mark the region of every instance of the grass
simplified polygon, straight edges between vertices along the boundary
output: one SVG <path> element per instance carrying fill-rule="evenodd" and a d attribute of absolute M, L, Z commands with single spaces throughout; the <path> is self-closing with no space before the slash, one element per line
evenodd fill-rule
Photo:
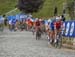
<path fill-rule="evenodd" d="M 17 0 L 0 0 L 0 15 L 4 14 L 9 11 L 15 8 L 15 7 L 17 3 L 16 4 Z"/>
<path fill-rule="evenodd" d="M 73 42 L 74 38 L 72 38 L 64 37 L 62 40 L 63 44 L 73 45 Z"/>
<path fill-rule="evenodd" d="M 5 15 L 7 16 L 11 15 L 15 15 L 20 13 L 20 12 L 17 8 L 17 10 L 12 11 Z"/>
<path fill-rule="evenodd" d="M 52 17 L 54 14 L 53 15 L 54 11 L 55 4 L 58 8 L 58 15 L 61 15 L 62 13 L 63 7 L 63 3 L 67 1 L 65 0 L 45 0 L 45 2 L 43 7 L 40 11 L 39 9 L 39 12 L 33 14 L 34 17 L 43 17 L 45 18 Z"/>
<path fill-rule="evenodd" d="M 67 0 L 45 0 L 45 2 L 42 9 L 41 8 L 38 12 L 34 13 L 33 12 L 33 17 L 38 17 L 42 18 L 42 17 L 46 19 L 53 16 L 54 14 L 53 15 L 54 11 L 55 4 L 58 8 L 58 15 L 61 15 L 62 13 L 63 7 L 63 3 L 67 2 L 65 1 Z M 17 3 L 17 0 L 0 0 L 0 13 L 1 15 L 6 13 L 7 12 L 8 12 L 13 9 L 14 9 Z M 21 11 L 17 10 L 15 11 L 10 13 L 7 15 L 12 15 L 16 14 L 20 12 Z"/>

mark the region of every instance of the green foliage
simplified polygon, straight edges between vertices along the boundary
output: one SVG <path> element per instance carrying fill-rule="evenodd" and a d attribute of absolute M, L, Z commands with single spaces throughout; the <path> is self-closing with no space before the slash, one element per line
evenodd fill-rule
<path fill-rule="evenodd" d="M 73 0 L 67 0 L 67 8 L 69 15 L 73 21 L 74 18 L 75 20 L 75 11 L 74 13 L 75 9 L 74 6 L 75 8 L 75 1 Z"/>
<path fill-rule="evenodd" d="M 58 8 L 58 15 L 61 15 L 62 13 L 63 7 L 63 3 L 67 0 L 45 0 L 45 2 L 42 9 L 38 10 L 40 11 L 36 13 L 33 13 L 33 16 L 36 17 L 41 17 L 48 18 L 54 15 L 53 12 L 54 14 L 54 7 L 57 6 Z M 16 4 L 17 4 L 17 0 L 0 0 L 0 14 L 3 14 L 15 8 Z M 16 10 L 15 14 L 17 12 Z M 11 14 L 12 14 L 12 13 L 11 12 Z"/>
<path fill-rule="evenodd" d="M 45 0 L 45 2 L 43 7 L 40 11 L 39 9 L 39 12 L 33 14 L 34 17 L 41 17 L 48 18 L 53 16 L 54 14 L 54 7 L 57 6 L 58 10 L 58 15 L 61 15 L 62 13 L 63 7 L 63 3 L 67 1 L 63 0 Z"/>
<path fill-rule="evenodd" d="M 20 11 L 27 13 L 32 13 L 36 12 L 41 8 L 42 8 L 44 1 L 45 0 L 18 0 L 18 5 L 17 6 Z"/>
<path fill-rule="evenodd" d="M 0 0 L 0 15 L 1 15 L 15 8 L 17 0 Z"/>

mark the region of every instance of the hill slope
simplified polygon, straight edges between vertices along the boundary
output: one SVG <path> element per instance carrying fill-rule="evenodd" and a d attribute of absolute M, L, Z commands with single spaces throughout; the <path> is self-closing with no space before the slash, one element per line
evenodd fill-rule
<path fill-rule="evenodd" d="M 59 15 L 62 14 L 63 4 L 66 0 L 45 0 L 45 2 L 43 8 L 38 11 L 40 12 L 34 13 L 33 12 L 33 16 L 36 17 L 48 17 L 53 16 L 54 6 L 56 5 L 58 8 L 58 13 Z M 16 3 L 17 5 L 17 0 L 0 0 L 0 14 L 3 14 L 15 8 Z M 15 13 L 16 13 L 16 12 L 15 11 Z"/>
<path fill-rule="evenodd" d="M 54 10 L 55 4 L 58 8 L 58 13 L 59 15 L 62 14 L 63 7 L 63 3 L 67 1 L 65 0 L 46 0 L 43 7 L 38 13 L 34 13 L 33 15 L 37 17 L 39 16 L 40 17 L 50 17 L 54 15 L 53 12 L 54 14 Z"/>
<path fill-rule="evenodd" d="M 1 15 L 15 8 L 17 0 L 0 0 L 0 15 Z"/>

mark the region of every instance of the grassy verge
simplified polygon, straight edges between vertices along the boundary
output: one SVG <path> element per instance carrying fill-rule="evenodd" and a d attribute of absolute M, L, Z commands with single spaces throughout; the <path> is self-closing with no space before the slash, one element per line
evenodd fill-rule
<path fill-rule="evenodd" d="M 5 13 L 10 11 L 10 10 L 14 9 L 17 3 L 16 4 L 17 0 L 0 0 L 0 15 L 5 14 Z"/>
<path fill-rule="evenodd" d="M 62 41 L 63 41 L 63 44 L 73 45 L 73 38 L 66 38 L 64 37 Z"/>
<path fill-rule="evenodd" d="M 35 17 L 39 17 L 48 18 L 54 15 L 53 13 L 54 11 L 54 6 L 56 5 L 58 8 L 58 14 L 61 15 L 62 13 L 63 7 L 63 3 L 67 0 L 45 0 L 45 2 L 42 9 L 40 9 L 37 13 L 33 13 L 34 18 Z M 10 11 L 10 10 L 14 9 L 17 3 L 17 0 L 0 0 L 0 13 L 1 15 L 5 13 Z M 15 14 L 16 12 L 15 13 L 11 13 L 11 14 Z M 18 11 L 17 10 L 17 12 L 18 12 Z"/>

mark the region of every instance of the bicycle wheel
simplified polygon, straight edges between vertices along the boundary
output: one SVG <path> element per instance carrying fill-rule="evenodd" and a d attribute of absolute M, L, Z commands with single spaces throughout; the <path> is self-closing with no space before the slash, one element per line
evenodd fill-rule
<path fill-rule="evenodd" d="M 58 48 L 61 48 L 62 46 L 62 36 L 59 34 L 58 46 Z"/>
<path fill-rule="evenodd" d="M 38 38 L 38 41 L 41 37 L 41 33 L 42 32 L 38 31 L 36 33 L 36 41 Z"/>
<path fill-rule="evenodd" d="M 61 48 L 62 44 L 62 38 L 61 34 L 58 34 L 56 39 L 55 46 L 57 48 Z"/>

